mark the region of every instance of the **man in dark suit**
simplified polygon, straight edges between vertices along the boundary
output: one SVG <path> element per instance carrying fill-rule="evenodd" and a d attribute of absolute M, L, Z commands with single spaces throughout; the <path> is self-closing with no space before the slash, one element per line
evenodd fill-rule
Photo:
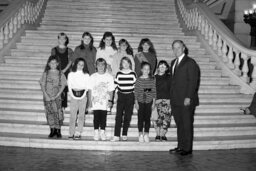
<path fill-rule="evenodd" d="M 195 61 L 191 58 L 187 56 L 187 49 L 183 41 L 179 40 L 175 40 L 172 45 L 173 51 L 176 58 L 171 63 L 171 78 L 170 97 L 172 112 L 177 128 L 177 134 L 178 144 L 177 148 L 169 150 L 170 153 L 178 153 L 184 155 L 192 154 L 193 138 L 193 129 L 194 115 L 195 109 L 199 104 L 198 92 L 200 81 L 200 71 L 199 67 Z"/>

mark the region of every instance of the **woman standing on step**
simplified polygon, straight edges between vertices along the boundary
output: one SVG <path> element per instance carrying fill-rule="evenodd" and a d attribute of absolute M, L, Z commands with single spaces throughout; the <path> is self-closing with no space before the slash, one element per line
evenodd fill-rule
<path fill-rule="evenodd" d="M 77 140 L 81 139 L 81 136 L 83 129 L 84 124 L 85 116 L 86 105 L 85 105 L 90 98 L 90 94 L 91 94 L 89 90 L 90 78 L 85 60 L 82 58 L 77 58 L 74 63 L 72 67 L 72 69 L 68 76 L 68 83 L 69 93 L 71 97 L 70 107 L 70 111 L 71 115 L 70 114 L 69 134 L 69 138 L 73 138 L 73 139 Z M 76 132 L 76 130 L 76 119 L 78 122 L 78 127 Z M 89 96 L 88 98 L 87 96 L 87 91 Z"/>
<path fill-rule="evenodd" d="M 130 59 L 132 66 L 131 64 L 131 68 L 134 72 L 135 66 L 133 54 L 133 50 L 129 43 L 126 39 L 121 39 L 119 42 L 119 48 L 117 53 L 113 56 L 113 60 L 111 65 L 112 67 L 112 75 L 115 77 L 117 73 L 120 69 L 121 59 L 124 57 L 128 57 Z"/>
<path fill-rule="evenodd" d="M 153 43 L 147 38 L 145 38 L 141 40 L 139 45 L 138 48 L 138 54 L 135 55 L 135 71 L 138 76 L 141 75 L 141 63 L 144 62 L 148 62 L 151 66 L 151 70 L 152 74 L 156 73 L 155 72 L 157 61 L 156 52 L 154 48 Z"/>
<path fill-rule="evenodd" d="M 61 127 L 63 123 L 64 117 L 61 102 L 62 102 L 61 95 L 66 85 L 66 78 L 64 74 L 62 72 L 60 66 L 60 61 L 58 57 L 56 56 L 50 56 L 48 60 L 46 65 L 45 70 L 40 80 L 40 83 L 43 94 L 44 99 L 44 103 L 46 115 L 47 122 L 50 127 L 50 133 L 48 137 L 51 138 L 55 136 L 56 134 L 57 138 L 61 138 Z"/>
<path fill-rule="evenodd" d="M 163 60 L 161 60 L 158 64 L 157 70 L 157 74 L 155 75 L 156 81 L 156 102 L 157 116 L 153 122 L 154 122 L 154 126 L 156 130 L 156 136 L 155 140 L 158 141 L 167 141 L 166 135 L 167 131 L 170 126 L 171 118 L 170 98 L 170 81 L 169 66 L 167 62 Z"/>
<path fill-rule="evenodd" d="M 94 40 L 92 36 L 89 32 L 84 32 L 82 36 L 81 43 L 80 45 L 75 48 L 74 55 L 74 59 L 78 58 L 82 58 L 86 61 L 88 69 L 90 75 L 94 73 L 95 73 L 95 63 L 96 55 L 97 51 L 95 47 L 93 46 Z"/>
<path fill-rule="evenodd" d="M 66 77 L 66 79 L 69 72 L 69 69 L 72 63 L 73 57 L 73 50 L 67 47 L 68 43 L 69 45 L 69 40 L 68 36 L 64 33 L 59 33 L 57 39 L 58 37 L 58 46 L 54 47 L 51 51 L 51 55 L 55 55 L 59 57 L 60 61 L 60 66 L 62 71 Z M 64 110 L 67 106 L 67 95 L 68 89 L 66 86 L 65 88 L 61 96 L 62 96 L 62 107 Z"/>
<path fill-rule="evenodd" d="M 96 57 L 96 61 L 99 58 L 104 58 L 107 63 L 107 71 L 110 73 L 112 73 L 112 67 L 111 65 L 113 61 L 113 57 L 117 51 L 117 47 L 115 42 L 115 38 L 112 32 L 105 32 L 102 39 L 101 40 L 99 47 L 97 51 Z"/>

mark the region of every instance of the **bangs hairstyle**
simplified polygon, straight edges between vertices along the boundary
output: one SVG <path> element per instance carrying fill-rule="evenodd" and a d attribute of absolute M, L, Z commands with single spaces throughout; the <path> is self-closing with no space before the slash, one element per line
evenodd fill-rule
<path fill-rule="evenodd" d="M 97 65 L 100 63 L 104 63 L 104 67 L 105 65 L 104 69 L 105 73 L 107 69 L 107 64 L 106 60 L 102 58 L 98 58 L 95 63 L 96 67 L 96 72 L 98 72 Z"/>
<path fill-rule="evenodd" d="M 149 73 L 149 77 L 152 78 L 153 77 L 152 74 L 152 68 L 150 64 L 151 63 L 146 62 L 142 62 L 141 65 L 141 70 L 145 67 L 145 66 L 149 66 L 150 72 Z M 142 75 L 142 71 L 141 71 L 141 75 Z"/>
<path fill-rule="evenodd" d="M 126 44 L 127 46 L 126 52 L 128 55 L 132 55 L 133 57 L 133 50 L 129 43 L 126 39 L 121 39 L 119 42 L 119 46 L 123 45 L 121 44 Z"/>
<path fill-rule="evenodd" d="M 126 56 L 121 59 L 119 69 L 122 70 L 123 68 L 123 64 L 122 66 L 123 61 L 127 61 L 129 63 L 129 67 L 132 71 L 132 64 L 131 60 L 127 57 Z"/>
<path fill-rule="evenodd" d="M 77 58 L 72 66 L 72 67 L 71 71 L 74 72 L 78 71 L 77 70 L 77 66 L 80 61 L 82 61 L 84 64 L 83 70 L 82 70 L 84 74 L 89 73 L 86 61 L 82 58 Z"/>
<path fill-rule="evenodd" d="M 100 49 L 105 49 L 105 42 L 104 42 L 107 37 L 111 37 L 112 41 L 111 47 L 115 50 L 117 50 L 117 47 L 115 42 L 115 38 L 113 34 L 111 33 L 113 32 L 106 32 L 103 34 L 103 38 L 102 38 L 100 43 L 99 46 Z"/>
<path fill-rule="evenodd" d="M 69 38 L 68 37 L 65 33 L 61 32 L 63 33 L 59 33 L 57 37 L 59 40 L 60 38 L 60 37 L 64 36 L 66 40 L 64 44 L 66 47 L 69 43 Z"/>
<path fill-rule="evenodd" d="M 169 74 L 169 63 L 168 65 L 167 61 L 163 60 L 160 60 L 157 66 L 158 70 L 160 66 L 161 65 L 165 65 L 167 69 L 165 72 L 165 74 Z"/>
<path fill-rule="evenodd" d="M 61 68 L 60 65 L 61 65 L 59 57 L 55 55 L 52 55 L 48 58 L 47 63 L 48 64 L 46 64 L 44 72 L 48 73 L 48 72 L 51 68 L 50 69 L 49 63 L 54 60 L 57 62 L 57 68 L 55 68 L 61 72 Z"/>
<path fill-rule="evenodd" d="M 89 47 L 90 51 L 92 51 L 94 47 L 93 46 L 94 40 L 92 36 L 89 32 L 84 32 L 82 36 L 82 39 L 85 39 L 83 38 L 86 36 L 90 37 L 91 41 L 90 40 Z M 79 47 L 81 50 L 85 49 L 85 45 L 83 40 L 82 40 L 81 39 L 81 43 Z"/>
<path fill-rule="evenodd" d="M 150 39 L 146 38 L 142 39 L 141 40 L 138 47 L 138 52 L 143 52 L 143 47 L 142 47 L 146 42 L 150 47 L 149 48 L 149 52 L 155 55 L 156 55 L 156 52 L 152 42 L 151 43 Z"/>
<path fill-rule="evenodd" d="M 189 52 L 187 47 L 183 41 L 181 40 L 174 40 L 172 44 L 172 50 L 173 48 L 175 43 L 179 43 L 184 47 L 184 51 L 185 55 L 188 55 Z"/>

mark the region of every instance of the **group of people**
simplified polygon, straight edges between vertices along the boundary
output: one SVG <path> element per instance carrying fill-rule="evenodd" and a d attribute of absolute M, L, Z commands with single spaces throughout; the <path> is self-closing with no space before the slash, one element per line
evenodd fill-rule
<path fill-rule="evenodd" d="M 172 114 L 177 126 L 178 147 L 169 151 L 186 155 L 192 153 L 193 129 L 193 120 L 195 108 L 199 103 L 198 96 L 198 91 L 200 79 L 200 73 L 199 68 L 195 61 L 186 55 L 186 45 L 180 40 L 174 40 L 172 47 L 176 59 L 172 61 L 171 66 L 164 60 L 157 62 L 156 52 L 152 43 L 148 38 L 142 39 L 138 47 L 138 53 L 133 54 L 133 50 L 128 41 L 124 39 L 119 40 L 119 47 L 116 46 L 114 35 L 110 32 L 105 32 L 100 42 L 98 50 L 93 45 L 94 41 L 92 35 L 88 32 L 84 32 L 81 40 L 81 44 L 75 48 L 74 52 L 68 46 L 69 41 L 68 36 L 64 33 L 58 34 L 58 46 L 53 48 L 40 81 L 41 88 L 43 93 L 47 122 L 50 127 L 49 139 L 55 137 L 61 138 L 61 128 L 64 118 L 64 110 L 67 106 L 68 92 L 70 96 L 70 111 L 69 138 L 76 140 L 81 139 L 85 118 L 86 111 L 93 110 L 94 140 L 107 140 L 105 131 L 108 111 L 109 112 L 116 100 L 116 113 L 114 133 L 113 137 L 110 141 L 128 141 L 128 131 L 135 106 L 138 112 L 138 121 L 137 125 L 139 134 L 138 139 L 139 142 L 149 142 L 149 132 L 152 120 L 156 131 L 155 141 L 167 141 L 166 134 L 171 122 L 171 116 Z"/>

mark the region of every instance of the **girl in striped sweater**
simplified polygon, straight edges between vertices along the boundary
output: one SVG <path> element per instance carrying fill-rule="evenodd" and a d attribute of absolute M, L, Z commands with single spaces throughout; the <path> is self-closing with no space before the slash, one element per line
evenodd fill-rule
<path fill-rule="evenodd" d="M 152 78 L 151 65 L 147 62 L 142 62 L 141 66 L 141 70 L 142 74 L 137 80 L 135 84 L 135 106 L 138 111 L 138 122 L 139 138 L 139 142 L 149 142 L 149 138 L 150 120 L 152 111 L 155 107 L 156 91 L 156 83 L 154 78 Z M 144 135 L 143 132 L 143 127 L 144 129 Z"/>
<path fill-rule="evenodd" d="M 120 66 L 120 71 L 116 73 L 115 83 L 117 87 L 118 93 L 117 108 L 116 117 L 115 130 L 114 137 L 112 141 L 119 141 L 120 139 L 120 135 L 122 124 L 123 123 L 122 139 L 123 141 L 127 141 L 127 134 L 133 112 L 134 102 L 134 85 L 136 81 L 136 75 L 134 71 L 132 71 L 132 63 L 129 57 L 124 57 L 121 59 Z"/>

